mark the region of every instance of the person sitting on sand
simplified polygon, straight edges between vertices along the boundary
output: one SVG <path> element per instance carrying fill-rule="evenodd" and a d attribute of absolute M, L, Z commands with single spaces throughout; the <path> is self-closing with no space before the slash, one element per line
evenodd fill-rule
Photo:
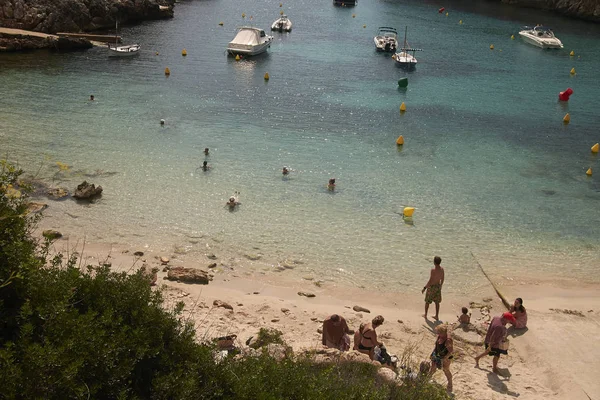
<path fill-rule="evenodd" d="M 507 334 L 507 330 L 505 326 L 508 323 L 514 323 L 516 320 L 512 313 L 506 312 L 500 316 L 494 317 L 490 323 L 484 342 L 486 350 L 475 358 L 475 367 L 479 367 L 479 360 L 486 355 L 493 356 L 493 372 L 497 374 L 499 373 L 497 366 L 500 354 L 508 354 L 507 350 L 501 348 Z"/>
<path fill-rule="evenodd" d="M 358 332 L 360 334 L 355 335 L 355 349 L 364 354 L 368 354 L 373 361 L 374 359 L 374 347 L 383 345 L 383 343 L 378 341 L 377 338 L 376 328 L 382 325 L 384 321 L 384 317 L 378 314 L 372 321 L 361 326 Z M 357 337 L 358 335 L 358 345 L 357 342 Z"/>
<path fill-rule="evenodd" d="M 512 313 L 515 318 L 515 322 L 510 322 L 515 328 L 520 329 L 526 328 L 527 322 L 527 314 L 526 310 L 523 306 L 523 302 L 522 298 L 517 298 L 514 302 L 513 306 L 510 308 L 510 312 Z"/>
<path fill-rule="evenodd" d="M 462 312 L 461 316 L 458 317 L 458 321 L 460 324 L 464 324 L 466 325 L 470 324 L 470 320 L 471 314 L 467 312 L 469 311 L 467 307 L 462 307 L 461 312 L 462 310 Z"/>
<path fill-rule="evenodd" d="M 204 161 L 202 166 L 202 170 L 204 171 L 208 171 L 211 167 L 207 164 L 207 161 Z"/>
<path fill-rule="evenodd" d="M 333 191 L 335 188 L 335 178 L 330 178 L 327 186 L 328 190 Z"/>
<path fill-rule="evenodd" d="M 324 320 L 323 324 L 322 343 L 325 346 L 343 351 L 348 351 L 350 347 L 350 339 L 348 335 L 350 331 L 345 319 L 337 314 L 333 314 Z"/>
<path fill-rule="evenodd" d="M 449 369 L 449 367 L 453 358 L 453 340 L 450 336 L 447 324 L 437 325 L 435 329 L 438 334 L 436 341 L 435 347 L 430 357 L 432 362 L 431 365 L 430 374 L 433 375 L 437 369 L 442 369 L 447 379 L 447 392 L 451 393 L 453 389 L 452 384 L 452 375 Z"/>
<path fill-rule="evenodd" d="M 435 320 L 439 320 L 439 310 L 442 299 L 441 292 L 445 277 L 444 270 L 441 266 L 442 257 L 436 256 L 434 258 L 434 267 L 431 271 L 429 280 L 422 290 L 422 293 L 427 292 L 425 296 L 425 312 L 424 316 L 426 320 L 430 303 L 434 302 L 436 310 L 435 316 Z"/>
<path fill-rule="evenodd" d="M 288 175 L 290 171 L 289 170 L 288 168 L 284 166 L 282 170 L 282 174 L 284 175 Z"/>

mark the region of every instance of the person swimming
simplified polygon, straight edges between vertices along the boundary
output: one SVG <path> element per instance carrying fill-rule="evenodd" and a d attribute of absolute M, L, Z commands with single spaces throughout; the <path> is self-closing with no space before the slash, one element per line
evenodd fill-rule
<path fill-rule="evenodd" d="M 207 163 L 207 161 L 204 161 L 202 167 L 201 167 L 203 171 L 207 171 L 211 168 Z"/>
<path fill-rule="evenodd" d="M 333 191 L 335 188 L 335 178 L 330 178 L 327 186 L 328 190 Z"/>
<path fill-rule="evenodd" d="M 290 170 L 286 167 L 284 166 L 282 170 L 282 174 L 284 175 L 288 175 L 290 172 Z"/>
<path fill-rule="evenodd" d="M 94 95 L 90 95 L 90 99 L 88 100 L 93 101 L 95 100 L 95 99 Z"/>
<path fill-rule="evenodd" d="M 226 204 L 230 209 L 230 210 L 235 208 L 236 206 L 241 204 L 239 201 L 237 196 L 239 196 L 239 192 L 235 192 L 235 194 L 229 198 L 229 199 Z"/>
<path fill-rule="evenodd" d="M 204 151 L 204 153 L 207 157 L 209 154 L 209 148 L 205 148 Z"/>

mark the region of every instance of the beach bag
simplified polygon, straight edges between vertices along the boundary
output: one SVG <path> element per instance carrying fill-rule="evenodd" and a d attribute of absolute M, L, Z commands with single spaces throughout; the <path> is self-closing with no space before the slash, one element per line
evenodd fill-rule
<path fill-rule="evenodd" d="M 505 338 L 499 345 L 499 349 L 504 351 L 508 351 L 509 347 L 509 342 L 508 338 Z"/>

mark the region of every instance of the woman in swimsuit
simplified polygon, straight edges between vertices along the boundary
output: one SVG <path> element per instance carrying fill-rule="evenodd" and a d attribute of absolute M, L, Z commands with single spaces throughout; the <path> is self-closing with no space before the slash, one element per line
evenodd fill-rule
<path fill-rule="evenodd" d="M 359 329 L 360 336 L 359 339 L 357 349 L 360 353 L 368 354 L 373 361 L 374 358 L 374 350 L 375 346 L 380 346 L 384 343 L 378 342 L 377 337 L 376 328 L 382 325 L 384 321 L 384 316 L 378 315 L 369 323 L 361 325 L 361 329 Z"/>
<path fill-rule="evenodd" d="M 449 334 L 447 324 L 443 324 L 436 327 L 436 331 L 438 334 L 436 341 L 435 347 L 430 357 L 432 362 L 430 372 L 431 375 L 438 369 L 442 369 L 447 379 L 447 392 L 451 393 L 453 389 L 452 386 L 452 375 L 449 369 L 453 355 L 453 341 Z"/>
<path fill-rule="evenodd" d="M 514 302 L 513 306 L 511 307 L 510 312 L 512 313 L 516 320 L 513 324 L 515 328 L 519 329 L 526 328 L 527 322 L 527 314 L 526 310 L 523 306 L 523 302 L 522 298 L 517 298 Z"/>

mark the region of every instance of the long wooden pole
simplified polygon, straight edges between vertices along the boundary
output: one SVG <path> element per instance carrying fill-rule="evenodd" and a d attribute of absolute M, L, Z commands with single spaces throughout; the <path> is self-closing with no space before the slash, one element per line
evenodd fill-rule
<path fill-rule="evenodd" d="M 511 307 L 510 304 L 498 289 L 494 283 L 489 277 L 477 259 L 474 255 L 472 251 L 471 250 L 471 254 L 473 258 L 481 270 L 484 275 L 490 283 L 497 294 L 506 308 L 507 308 L 509 311 Z"/>

